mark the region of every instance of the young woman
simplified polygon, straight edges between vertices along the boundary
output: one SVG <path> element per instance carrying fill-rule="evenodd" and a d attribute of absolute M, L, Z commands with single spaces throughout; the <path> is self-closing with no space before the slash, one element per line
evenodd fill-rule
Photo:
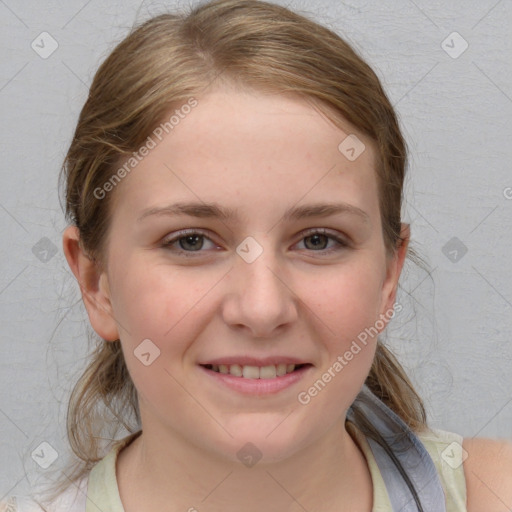
<path fill-rule="evenodd" d="M 89 365 L 75 387 L 68 414 L 69 439 L 80 464 L 65 475 L 57 496 L 39 503 L 37 510 L 103 512 L 279 510 L 318 512 L 423 511 L 506 511 L 512 507 L 512 444 L 502 441 L 463 439 L 459 434 L 428 428 L 422 402 L 401 367 L 377 336 L 401 307 L 395 296 L 411 233 L 400 217 L 407 150 L 392 107 L 374 72 L 339 35 L 283 7 L 253 0 L 220 0 L 197 7 L 188 16 L 162 15 L 145 22 L 118 45 L 96 74 L 65 161 L 67 228 L 62 239 L 65 256 L 78 281 L 92 326 L 101 339 Z M 125 426 L 131 434 L 104 446 L 101 441 L 110 426 Z M 11 498 L 10 510 L 32 510 L 28 500 Z"/>

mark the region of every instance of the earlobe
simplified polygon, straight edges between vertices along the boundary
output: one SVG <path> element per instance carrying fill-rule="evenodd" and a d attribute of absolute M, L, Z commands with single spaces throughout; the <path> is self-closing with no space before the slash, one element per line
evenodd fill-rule
<path fill-rule="evenodd" d="M 97 263 L 85 254 L 80 244 L 80 234 L 77 226 L 68 226 L 63 233 L 63 250 L 69 266 L 79 284 L 82 296 L 92 327 L 100 337 L 108 341 L 114 341 L 119 339 L 119 334 L 114 316 L 110 298 L 110 291 L 107 274 L 99 269 Z"/>

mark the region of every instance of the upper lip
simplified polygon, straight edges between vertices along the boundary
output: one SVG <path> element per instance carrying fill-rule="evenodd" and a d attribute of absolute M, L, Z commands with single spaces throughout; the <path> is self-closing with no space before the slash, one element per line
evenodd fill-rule
<path fill-rule="evenodd" d="M 269 356 L 264 358 L 260 358 L 247 356 L 230 356 L 226 357 L 219 357 L 198 363 L 201 365 L 231 365 L 238 364 L 242 366 L 256 366 L 261 367 L 282 364 L 293 364 L 297 365 L 302 364 L 309 364 L 308 361 L 302 360 L 296 357 L 282 356 Z"/>

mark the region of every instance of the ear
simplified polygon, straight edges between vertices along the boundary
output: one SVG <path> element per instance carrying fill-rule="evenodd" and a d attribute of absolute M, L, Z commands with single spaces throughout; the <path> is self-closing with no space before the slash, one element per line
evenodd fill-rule
<path fill-rule="evenodd" d="M 79 229 L 75 226 L 68 226 L 63 233 L 63 250 L 69 266 L 79 284 L 83 301 L 87 311 L 91 325 L 97 334 L 106 341 L 114 341 L 119 339 L 119 335 L 111 304 L 107 273 L 99 270 L 97 262 L 89 258 L 84 252 L 80 243 L 80 236 Z"/>
<path fill-rule="evenodd" d="M 389 312 L 394 310 L 394 306 L 395 302 L 399 279 L 407 253 L 410 239 L 410 224 L 401 223 L 401 239 L 395 253 L 392 256 L 388 257 L 387 266 L 386 277 L 383 284 L 381 309 L 380 313 L 388 319 L 391 318 Z"/>

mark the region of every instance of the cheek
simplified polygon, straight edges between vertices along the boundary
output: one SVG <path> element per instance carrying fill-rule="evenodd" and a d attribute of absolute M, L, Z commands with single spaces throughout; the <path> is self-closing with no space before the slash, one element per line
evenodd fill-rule
<path fill-rule="evenodd" d="M 123 268 L 124 272 L 118 272 L 113 301 L 126 363 L 131 376 L 138 390 L 144 394 L 162 394 L 162 381 L 168 382 L 179 391 L 179 385 L 168 375 L 180 366 L 184 366 L 190 361 L 184 361 L 185 356 L 190 357 L 190 348 L 211 319 L 212 309 L 211 297 L 215 287 L 222 275 L 211 271 L 200 272 L 183 269 L 172 269 L 164 264 L 147 263 L 142 258 L 138 261 L 134 258 L 117 268 Z"/>
<path fill-rule="evenodd" d="M 183 278 L 166 278 L 161 269 L 156 280 L 148 272 L 141 278 L 134 275 L 125 280 L 126 289 L 122 301 L 118 303 L 120 320 L 125 328 L 121 340 L 126 365 L 136 388 L 140 399 L 156 409 L 155 414 L 164 414 L 176 408 L 183 411 L 190 407 L 197 413 L 193 403 L 189 403 L 183 387 L 185 383 L 181 369 L 184 357 L 191 344 L 203 327 L 200 319 L 206 320 L 205 302 L 200 300 L 212 285 L 208 282 L 201 285 L 192 285 Z"/>
<path fill-rule="evenodd" d="M 322 380 L 330 389 L 319 402 L 329 400 L 328 395 L 337 397 L 351 395 L 362 385 L 371 367 L 375 352 L 378 332 L 376 328 L 381 301 L 382 283 L 382 276 L 375 265 L 369 264 L 356 267 L 339 267 L 331 275 L 322 277 L 322 286 L 314 285 L 312 277 L 303 281 L 303 297 L 315 320 L 310 323 L 312 330 L 308 335 L 323 346 L 323 354 L 320 363 L 322 373 L 327 372 Z M 315 295 L 310 294 L 312 289 L 316 290 Z M 381 321 L 378 326 L 382 328 Z"/>
<path fill-rule="evenodd" d="M 314 379 L 303 384 L 296 401 L 304 408 L 304 420 L 312 429 L 320 417 L 325 428 L 346 411 L 363 385 L 371 368 L 375 353 L 377 338 L 374 327 L 377 319 L 381 296 L 381 274 L 369 265 L 343 269 L 339 267 L 329 278 L 322 279 L 323 286 L 314 288 L 312 282 L 304 281 L 302 291 L 317 289 L 315 295 L 309 294 L 309 301 L 305 300 L 315 319 L 314 329 L 310 334 L 324 350 L 318 371 Z"/>
<path fill-rule="evenodd" d="M 378 317 L 382 299 L 382 276 L 376 265 L 370 261 L 365 265 L 356 265 L 339 266 L 331 272 L 325 272 L 317 277 L 305 275 L 301 286 L 301 296 L 310 309 L 317 315 L 318 319 L 334 337 L 339 340 L 341 347 L 349 338 L 356 337 L 360 332 L 374 324 Z"/>
<path fill-rule="evenodd" d="M 146 338 L 161 342 L 169 340 L 174 345 L 180 338 L 176 334 L 188 318 L 194 317 L 197 323 L 198 316 L 196 310 L 218 278 L 213 272 L 206 272 L 199 275 L 183 268 L 173 268 L 169 265 L 156 262 L 146 256 L 128 258 L 117 266 L 120 270 L 116 273 L 113 301 L 116 319 L 121 325 L 121 339 L 125 338 L 131 344 L 136 344 Z"/>

